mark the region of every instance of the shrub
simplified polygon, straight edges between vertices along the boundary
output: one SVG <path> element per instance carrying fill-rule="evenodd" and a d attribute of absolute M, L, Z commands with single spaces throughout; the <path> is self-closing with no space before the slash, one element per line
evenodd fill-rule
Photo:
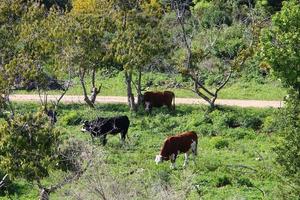
<path fill-rule="evenodd" d="M 275 117 L 277 116 L 269 116 L 265 118 L 263 124 L 263 128 L 262 130 L 267 133 L 271 133 L 276 131 L 277 129 L 278 131 L 278 119 L 277 121 Z"/>
<path fill-rule="evenodd" d="M 253 116 L 249 117 L 248 117 L 245 119 L 244 120 L 242 124 L 242 126 L 246 128 L 250 128 L 254 130 L 259 130 L 261 127 L 263 123 L 261 119 L 261 118 Z"/>
<path fill-rule="evenodd" d="M 205 167 L 210 171 L 216 171 L 221 165 L 220 161 L 211 159 L 207 160 L 205 163 Z"/>
<path fill-rule="evenodd" d="M 238 139 L 242 139 L 246 138 L 250 139 L 255 137 L 255 133 L 254 131 L 250 129 L 241 128 L 237 128 L 235 129 L 228 129 L 226 134 L 233 138 Z"/>
<path fill-rule="evenodd" d="M 72 111 L 68 113 L 61 118 L 61 121 L 62 125 L 69 125 L 67 126 L 77 125 L 81 123 L 82 119 L 82 114 L 79 113 L 75 111 Z"/>
<path fill-rule="evenodd" d="M 230 178 L 225 175 L 223 176 L 218 178 L 216 185 L 218 187 L 223 187 L 227 185 L 231 185 L 232 184 Z"/>
<path fill-rule="evenodd" d="M 229 142 L 226 140 L 222 140 L 224 139 L 217 141 L 215 145 L 215 148 L 220 149 L 229 147 Z"/>
<path fill-rule="evenodd" d="M 218 129 L 231 128 L 235 128 L 239 126 L 240 126 L 237 116 L 233 113 L 231 112 L 227 112 L 218 110 L 214 110 L 210 115 L 212 119 L 213 125 L 214 123 L 214 128 Z"/>
<path fill-rule="evenodd" d="M 254 185 L 251 181 L 250 179 L 241 177 L 241 179 L 240 177 L 237 181 L 237 184 L 241 186 L 253 187 Z"/>
<path fill-rule="evenodd" d="M 0 187 L 0 196 L 4 196 L 6 193 L 11 194 L 14 192 L 14 190 L 13 192 L 15 186 L 13 184 L 12 186 L 12 181 L 8 178 L 10 177 L 6 177 L 6 179 L 5 179 L 3 187 Z M 0 171 L 0 181 L 2 181 L 2 180 L 5 175 L 4 173 Z"/>
<path fill-rule="evenodd" d="M 281 120 L 283 120 L 281 124 L 282 125 L 281 130 L 284 134 L 284 138 L 281 142 L 275 149 L 277 156 L 277 162 L 284 168 L 283 173 L 288 179 L 290 179 L 298 190 L 298 195 L 300 191 L 300 153 L 299 155 L 300 149 L 300 94 L 294 93 L 295 96 L 291 96 L 291 98 L 287 99 L 286 106 L 282 111 L 282 116 Z"/>

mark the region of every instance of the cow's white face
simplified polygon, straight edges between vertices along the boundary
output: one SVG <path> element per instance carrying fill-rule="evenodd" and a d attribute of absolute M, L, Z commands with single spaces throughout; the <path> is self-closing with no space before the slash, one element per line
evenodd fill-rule
<path fill-rule="evenodd" d="M 88 121 L 84 121 L 84 123 L 82 125 L 81 131 L 84 132 L 88 131 L 89 125 Z"/>
<path fill-rule="evenodd" d="M 150 110 L 150 107 L 151 103 L 147 101 L 145 103 L 145 110 L 148 111 Z"/>
<path fill-rule="evenodd" d="M 155 161 L 157 165 L 158 164 L 161 163 L 163 160 L 161 155 L 156 155 Z"/>

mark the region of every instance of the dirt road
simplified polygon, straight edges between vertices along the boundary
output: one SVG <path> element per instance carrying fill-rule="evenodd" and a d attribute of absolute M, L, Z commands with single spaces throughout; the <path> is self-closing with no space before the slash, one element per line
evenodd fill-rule
<path fill-rule="evenodd" d="M 281 101 L 274 101 L 252 100 L 246 100 L 226 99 L 218 99 L 215 104 L 222 105 L 234 106 L 243 107 L 247 107 L 268 108 L 266 107 L 278 108 L 283 106 L 283 102 Z M 98 96 L 96 100 L 97 103 L 127 103 L 127 97 L 115 96 Z M 12 101 L 35 102 L 41 101 L 38 95 L 25 95 L 21 94 L 23 95 L 11 95 L 10 97 Z M 176 104 L 207 104 L 204 100 L 196 98 L 176 98 L 176 101 L 175 99 Z M 85 103 L 84 100 L 83 96 L 76 96 L 66 95 L 62 100 L 62 102 L 67 103 Z M 48 101 L 55 100 L 60 97 L 57 95 L 49 95 L 48 97 Z"/>

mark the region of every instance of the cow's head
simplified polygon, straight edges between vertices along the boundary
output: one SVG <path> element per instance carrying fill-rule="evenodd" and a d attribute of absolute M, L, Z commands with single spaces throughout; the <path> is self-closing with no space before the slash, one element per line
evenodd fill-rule
<path fill-rule="evenodd" d="M 161 163 L 163 161 L 163 157 L 160 155 L 156 155 L 155 161 L 157 165 L 158 164 Z"/>
<path fill-rule="evenodd" d="M 83 121 L 85 122 L 83 123 L 81 131 L 83 132 L 90 131 L 91 128 L 90 125 L 89 121 L 85 120 L 87 121 Z"/>
<path fill-rule="evenodd" d="M 151 111 L 151 103 L 149 101 L 145 101 L 147 102 L 144 102 L 145 111 L 148 111 L 146 112 Z"/>

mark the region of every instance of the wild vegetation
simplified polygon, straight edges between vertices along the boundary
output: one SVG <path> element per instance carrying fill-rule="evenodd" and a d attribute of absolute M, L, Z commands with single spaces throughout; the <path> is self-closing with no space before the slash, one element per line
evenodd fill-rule
<path fill-rule="evenodd" d="M 279 1 L 267 0 L 142 0 L 64 0 L 60 1 L 44 0 L 2 0 L 0 4 L 0 198 L 7 199 L 99 199 L 291 199 L 299 199 L 300 193 L 300 133 L 300 48 L 300 0 Z M 154 158 L 166 137 L 188 130 L 194 130 L 200 135 L 199 157 L 184 169 L 170 170 L 168 164 L 155 165 Z M 118 137 L 110 137 L 107 146 L 103 147 L 98 141 L 92 142 L 89 135 L 80 131 L 82 121 L 94 119 L 98 116 L 113 116 L 122 114 L 130 117 L 129 139 L 125 145 L 120 144 Z M 144 90 L 173 90 L 177 96 L 203 98 L 210 106 L 177 106 L 175 111 L 169 111 L 165 108 L 155 109 L 153 113 L 145 113 L 142 99 Z M 216 98 L 273 99 L 285 99 L 285 107 L 278 110 L 266 109 L 262 110 L 221 107 L 215 105 Z M 41 104 L 14 103 L 9 100 L 12 93 L 23 93 L 27 91 L 40 94 Z M 98 105 L 94 102 L 99 94 L 106 95 L 127 95 L 128 105 Z M 83 94 L 86 105 L 64 105 L 59 102 L 67 94 Z M 60 98 L 53 102 L 48 101 L 47 96 L 52 93 L 60 94 Z M 181 155 L 177 163 L 184 163 Z"/>
<path fill-rule="evenodd" d="M 270 109 L 258 109 L 220 108 L 208 114 L 205 106 L 177 106 L 176 112 L 170 112 L 166 109 L 154 109 L 153 115 L 146 115 L 142 112 L 133 115 L 125 105 L 98 105 L 92 110 L 82 105 L 65 105 L 60 108 L 59 119 L 57 127 L 62 132 L 59 137 L 65 141 L 72 140 L 94 148 L 92 164 L 81 178 L 73 183 L 64 187 L 51 195 L 53 199 L 90 199 L 94 198 L 111 199 L 151 199 L 155 198 L 180 199 L 184 198 L 193 199 L 247 198 L 252 199 L 262 198 L 271 199 L 277 199 L 284 198 L 286 194 L 281 189 L 282 185 L 279 165 L 275 165 L 275 153 L 271 150 L 282 137 L 273 131 L 280 125 L 273 119 L 277 111 Z M 179 156 L 177 163 L 177 170 L 171 170 L 169 161 L 156 166 L 154 159 L 166 137 L 187 130 L 196 130 L 199 134 L 199 141 L 198 156 L 195 163 L 191 160 L 186 168 L 182 169 L 183 155 Z M 94 119 L 98 116 L 114 116 L 125 114 L 129 116 L 131 123 L 126 144 L 122 147 L 119 136 L 109 136 L 107 144 L 104 148 L 99 140 L 92 143 L 89 134 L 81 132 L 81 121 Z M 17 177 L 14 181 L 14 185 L 8 192 L 13 199 L 36 199 L 38 194 L 34 186 Z M 43 184 L 47 186 L 55 184 L 67 172 L 57 169 L 51 170 L 48 178 L 43 179 Z M 16 106 L 20 113 L 35 112 L 37 105 L 33 104 L 21 104 Z"/>

